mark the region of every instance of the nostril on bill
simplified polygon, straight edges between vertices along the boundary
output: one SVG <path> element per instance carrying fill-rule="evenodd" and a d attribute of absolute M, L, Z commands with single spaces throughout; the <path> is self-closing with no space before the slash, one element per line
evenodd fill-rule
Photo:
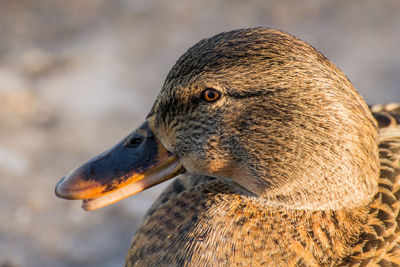
<path fill-rule="evenodd" d="M 139 136 L 132 136 L 134 137 L 129 138 L 124 145 L 125 146 L 131 148 L 135 148 L 137 147 L 143 142 L 144 138 L 145 137 Z"/>

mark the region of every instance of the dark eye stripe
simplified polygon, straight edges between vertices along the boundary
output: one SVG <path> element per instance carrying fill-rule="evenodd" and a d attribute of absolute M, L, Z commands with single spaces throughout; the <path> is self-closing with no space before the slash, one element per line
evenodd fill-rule
<path fill-rule="evenodd" d="M 242 92 L 238 93 L 234 92 L 227 93 L 228 96 L 234 98 L 238 99 L 254 97 L 263 96 L 267 96 L 273 94 L 273 92 L 264 90 L 260 91 L 250 92 Z"/>

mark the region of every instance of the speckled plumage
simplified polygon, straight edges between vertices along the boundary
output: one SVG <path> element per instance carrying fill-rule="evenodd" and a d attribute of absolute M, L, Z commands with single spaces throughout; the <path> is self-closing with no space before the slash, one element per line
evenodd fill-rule
<path fill-rule="evenodd" d="M 379 180 L 379 191 L 374 197 L 370 204 L 365 207 L 342 211 L 292 211 L 263 208 L 263 203 L 258 203 L 256 198 L 240 189 L 228 180 L 220 181 L 212 177 L 183 175 L 171 184 L 156 201 L 148 212 L 142 225 L 138 230 L 127 256 L 126 266 L 142 266 L 150 264 L 166 264 L 170 263 L 187 266 L 212 266 L 221 265 L 230 266 L 269 265 L 317 266 L 321 265 L 364 266 L 372 264 L 383 266 L 395 266 L 400 264 L 399 230 L 400 164 L 400 107 L 387 111 L 384 106 L 374 106 L 374 115 L 380 124 L 380 146 L 381 176 Z M 213 235 L 218 236 L 211 247 L 204 245 L 204 240 Z"/>
<path fill-rule="evenodd" d="M 127 255 L 126 266 L 300 266 L 372 265 L 395 266 L 400 264 L 399 236 L 400 152 L 400 108 L 395 104 L 371 107 L 378 122 L 378 130 L 369 109 L 341 71 L 312 47 L 289 35 L 275 30 L 258 28 L 224 33 L 202 41 L 190 49 L 180 58 L 169 74 L 149 116 L 154 118 L 158 137 L 171 152 L 177 154 L 188 172 L 180 177 L 166 189 L 149 211 L 137 232 Z M 201 102 L 198 97 L 200 91 L 208 87 L 222 91 L 222 99 L 213 104 Z"/>

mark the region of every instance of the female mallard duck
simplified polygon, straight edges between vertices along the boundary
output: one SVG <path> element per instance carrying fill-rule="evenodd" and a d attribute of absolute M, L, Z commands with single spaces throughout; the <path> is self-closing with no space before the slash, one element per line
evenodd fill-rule
<path fill-rule="evenodd" d="M 57 196 L 70 199 L 83 199 L 83 209 L 90 210 L 112 203 L 177 175 L 182 174 L 158 199 L 147 214 L 132 243 L 126 261 L 126 265 L 149 266 L 170 265 L 197 266 L 245 266 L 266 265 L 289 266 L 400 264 L 399 230 L 400 184 L 400 109 L 396 104 L 374 107 L 379 126 L 361 97 L 343 73 L 319 52 L 304 42 L 286 33 L 271 29 L 257 28 L 226 32 L 201 41 L 187 51 L 177 62 L 168 75 L 161 91 L 145 123 L 115 146 L 82 166 L 60 181 L 56 189 Z"/>

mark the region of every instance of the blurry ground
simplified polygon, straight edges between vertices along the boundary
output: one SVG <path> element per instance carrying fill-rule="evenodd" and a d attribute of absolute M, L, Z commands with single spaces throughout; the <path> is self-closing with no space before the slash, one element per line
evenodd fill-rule
<path fill-rule="evenodd" d="M 53 192 L 57 180 L 71 169 L 112 145 L 137 126 L 147 113 L 162 84 L 167 72 L 179 55 L 196 42 L 219 32 L 243 27 L 268 26 L 283 29 L 309 42 L 339 66 L 349 77 L 369 103 L 400 101 L 400 1 L 301 1 L 238 1 L 208 1 L 139 0 L 131 1 L 35 0 L 0 0 L 0 266 L 121 266 L 131 238 L 143 214 L 163 187 L 157 187 L 111 206 L 89 213 L 82 211 L 78 202 L 57 199 Z"/>

